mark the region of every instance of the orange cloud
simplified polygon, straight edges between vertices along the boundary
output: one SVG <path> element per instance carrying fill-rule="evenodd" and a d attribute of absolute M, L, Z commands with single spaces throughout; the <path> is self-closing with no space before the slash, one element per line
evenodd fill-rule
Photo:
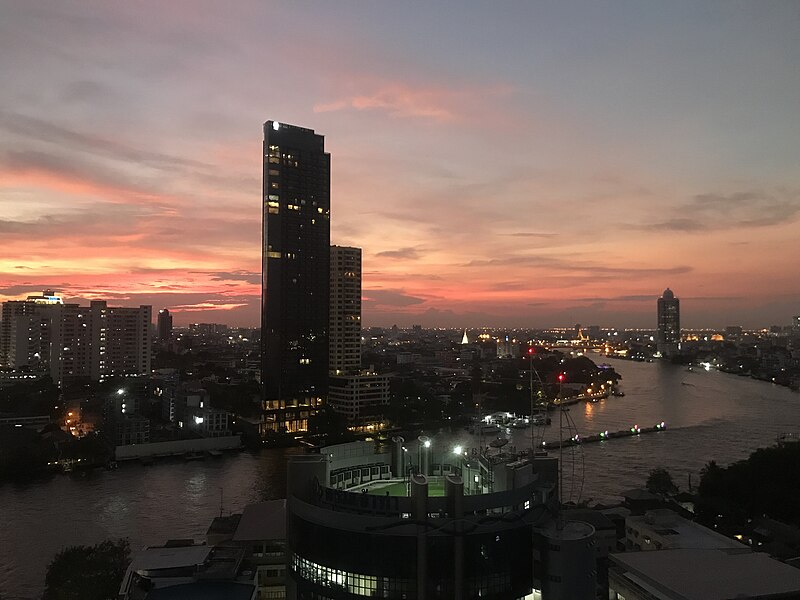
<path fill-rule="evenodd" d="M 341 111 L 350 109 L 358 111 L 381 111 L 395 118 L 418 118 L 431 120 L 443 123 L 460 120 L 476 110 L 475 105 L 480 102 L 481 97 L 492 96 L 509 93 L 510 88 L 503 86 L 481 89 L 451 89 L 434 86 L 422 86 L 416 87 L 406 83 L 394 82 L 368 86 L 376 89 L 367 93 L 347 95 L 334 101 L 314 104 L 314 113 L 323 113 Z"/>

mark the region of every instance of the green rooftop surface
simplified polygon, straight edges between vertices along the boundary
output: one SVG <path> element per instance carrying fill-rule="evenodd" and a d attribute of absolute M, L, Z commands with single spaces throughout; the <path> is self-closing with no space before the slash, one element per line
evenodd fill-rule
<path fill-rule="evenodd" d="M 408 496 L 408 483 L 404 480 L 391 480 L 387 481 L 374 481 L 359 487 L 351 488 L 350 491 L 359 491 L 366 488 L 368 494 L 384 496 L 388 494 L 390 496 Z M 431 497 L 444 496 L 444 478 L 440 477 L 428 477 L 428 495 Z"/>

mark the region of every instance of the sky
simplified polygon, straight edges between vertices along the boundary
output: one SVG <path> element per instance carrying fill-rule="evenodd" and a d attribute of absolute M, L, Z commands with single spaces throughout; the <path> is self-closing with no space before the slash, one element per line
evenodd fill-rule
<path fill-rule="evenodd" d="M 262 123 L 270 119 L 308 127 L 324 135 L 332 164 L 331 243 L 363 247 L 363 325 L 542 327 L 576 324 L 654 328 L 656 299 L 667 286 L 680 298 L 684 327 L 764 326 L 787 323 L 800 307 L 800 2 L 788 1 L 551 1 L 455 2 L 323 1 L 141 2 L 0 0 L 0 302 L 55 287 L 71 302 L 105 298 L 113 305 L 169 307 L 177 324 L 212 321 L 251 327 L 259 324 Z"/>

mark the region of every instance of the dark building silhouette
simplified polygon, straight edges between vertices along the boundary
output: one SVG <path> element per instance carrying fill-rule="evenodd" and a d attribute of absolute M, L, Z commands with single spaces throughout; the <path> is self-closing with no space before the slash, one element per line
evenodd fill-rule
<path fill-rule="evenodd" d="M 330 155 L 324 151 L 324 137 L 309 129 L 271 121 L 264 123 L 263 160 L 262 297 L 262 377 L 265 417 L 262 433 L 273 431 L 297 432 L 307 430 L 307 419 L 326 398 L 328 375 L 329 278 L 330 258 Z"/>
<path fill-rule="evenodd" d="M 157 321 L 157 337 L 158 341 L 164 343 L 169 341 L 172 335 L 173 323 L 172 315 L 170 313 L 168 309 L 161 309 L 158 314 Z"/>
<path fill-rule="evenodd" d="M 673 291 L 667 288 L 657 302 L 657 316 L 658 320 L 657 335 L 657 349 L 662 356 L 669 357 L 676 355 L 680 349 L 681 334 L 680 319 L 680 306 L 679 299 L 675 297 Z"/>

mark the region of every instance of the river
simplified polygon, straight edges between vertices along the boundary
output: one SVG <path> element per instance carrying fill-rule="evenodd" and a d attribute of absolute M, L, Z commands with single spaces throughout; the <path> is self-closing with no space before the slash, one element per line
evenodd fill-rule
<path fill-rule="evenodd" d="M 46 566 L 58 549 L 74 544 L 93 544 L 108 538 L 129 537 L 133 549 L 164 542 L 168 538 L 202 539 L 211 520 L 222 511 L 237 512 L 251 502 L 284 497 L 286 456 L 300 450 L 290 449 L 238 454 L 192 462 L 172 461 L 145 467 L 138 464 L 126 465 L 115 471 L 99 471 L 86 474 L 50 476 L 34 482 L 0 484 L 0 597 L 36 598 L 42 591 Z M 565 498 L 575 500 L 618 501 L 620 491 L 644 485 L 649 470 L 659 465 L 668 469 L 681 489 L 687 489 L 690 475 L 695 486 L 699 481 L 699 470 L 712 458 L 722 465 L 747 457 L 754 449 L 774 444 L 779 434 L 800 432 L 800 395 L 783 387 L 713 371 L 691 371 L 669 364 L 614 361 L 626 396 L 570 406 L 569 417 L 581 435 L 652 425 L 664 420 L 669 428 L 662 432 L 592 444 L 565 452 Z M 511 443 L 521 449 L 528 444 L 529 430 L 513 430 Z M 558 440 L 558 413 L 553 413 L 553 425 L 542 429 L 547 441 Z"/>

